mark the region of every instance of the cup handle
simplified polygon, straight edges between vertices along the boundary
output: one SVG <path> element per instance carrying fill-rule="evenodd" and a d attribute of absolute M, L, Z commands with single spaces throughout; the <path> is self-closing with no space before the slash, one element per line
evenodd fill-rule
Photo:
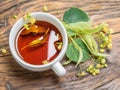
<path fill-rule="evenodd" d="M 62 63 L 58 62 L 56 63 L 52 66 L 52 70 L 56 73 L 56 75 L 60 77 L 66 74 L 66 70 L 64 68 L 61 64 Z"/>

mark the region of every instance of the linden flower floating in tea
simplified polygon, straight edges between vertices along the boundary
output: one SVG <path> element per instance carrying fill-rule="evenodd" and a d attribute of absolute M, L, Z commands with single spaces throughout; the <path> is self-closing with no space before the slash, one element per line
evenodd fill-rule
<path fill-rule="evenodd" d="M 42 61 L 43 64 L 48 64 L 50 62 L 47 60 Z"/>
<path fill-rule="evenodd" d="M 72 62 L 74 62 L 76 63 L 76 67 L 79 67 L 80 69 L 77 75 L 80 76 L 85 76 L 87 72 L 93 75 L 97 75 L 100 71 L 101 68 L 103 68 L 107 67 L 106 61 L 106 57 L 110 55 L 106 54 L 105 55 L 106 49 L 111 49 L 112 47 L 112 38 L 111 33 L 112 35 L 112 29 L 109 29 L 108 25 L 105 23 L 103 23 L 94 27 L 92 24 L 93 24 L 92 19 L 91 21 L 89 17 L 83 10 L 73 7 L 75 8 L 71 8 L 65 12 L 63 17 L 63 21 L 62 21 L 67 31 L 68 36 L 69 40 L 68 48 L 67 49 L 66 56 L 67 56 L 69 60 L 62 64 L 66 65 Z M 85 62 L 85 61 L 89 60 L 91 59 L 93 64 L 89 65 L 87 69 L 81 67 L 81 63 Z"/>
<path fill-rule="evenodd" d="M 54 25 L 48 22 L 44 21 L 36 20 L 36 19 L 32 17 L 30 13 L 29 13 L 27 14 L 22 18 L 26 21 L 24 22 L 26 22 L 20 30 L 17 36 L 17 45 L 19 53 L 21 57 L 24 61 L 34 65 L 39 65 L 46 64 L 50 62 L 56 58 L 60 51 L 61 51 L 63 42 L 62 39 L 61 33 L 59 31 Z"/>

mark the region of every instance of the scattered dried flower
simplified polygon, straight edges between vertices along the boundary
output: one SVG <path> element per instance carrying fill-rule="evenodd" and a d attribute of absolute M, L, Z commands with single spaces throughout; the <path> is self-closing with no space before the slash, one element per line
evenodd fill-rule
<path fill-rule="evenodd" d="M 16 19 L 17 19 L 17 15 L 14 15 L 13 18 Z"/>
<path fill-rule="evenodd" d="M 48 11 L 48 8 L 45 4 L 43 7 L 43 11 L 46 12 Z"/>
<path fill-rule="evenodd" d="M 2 54 L 6 54 L 7 52 L 8 51 L 4 48 L 1 49 Z"/>

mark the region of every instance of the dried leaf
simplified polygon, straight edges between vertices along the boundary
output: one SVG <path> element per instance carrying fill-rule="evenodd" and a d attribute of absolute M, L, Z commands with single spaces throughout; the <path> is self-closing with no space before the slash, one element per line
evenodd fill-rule
<path fill-rule="evenodd" d="M 27 45 L 22 48 L 21 51 L 28 47 L 33 47 L 41 45 L 45 43 L 44 39 L 40 40 L 41 39 L 38 39 L 34 40 Z"/>
<path fill-rule="evenodd" d="M 24 29 L 25 28 L 21 28 L 25 30 L 22 31 L 21 34 L 22 35 L 27 35 L 31 33 L 35 34 L 44 33 L 46 32 L 46 28 L 42 26 L 39 26 L 39 27 L 36 25 L 32 25 L 29 30 Z"/>
<path fill-rule="evenodd" d="M 37 39 L 35 40 L 30 43 L 29 42 L 29 46 L 36 46 L 36 45 L 41 43 L 41 40 Z"/>
<path fill-rule="evenodd" d="M 49 29 L 50 28 L 48 28 L 44 35 L 45 36 L 43 36 L 39 38 L 34 40 L 27 45 L 22 48 L 21 51 L 28 47 L 40 46 L 41 45 L 45 43 L 47 39 L 46 38 L 47 33 L 48 35 Z"/>
<path fill-rule="evenodd" d="M 47 28 L 43 27 L 44 26 L 39 26 L 38 29 L 39 29 L 38 33 L 45 33 Z"/>
<path fill-rule="evenodd" d="M 32 25 L 30 29 L 30 33 L 38 34 L 39 30 L 37 25 Z"/>

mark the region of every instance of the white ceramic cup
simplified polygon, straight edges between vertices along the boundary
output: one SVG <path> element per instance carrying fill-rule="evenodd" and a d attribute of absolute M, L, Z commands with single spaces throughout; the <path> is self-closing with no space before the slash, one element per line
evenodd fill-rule
<path fill-rule="evenodd" d="M 62 66 L 60 62 L 65 54 L 67 48 L 68 40 L 66 31 L 63 25 L 60 21 L 59 19 L 58 19 L 54 16 L 50 14 L 41 12 L 33 12 L 35 13 L 31 13 L 32 17 L 33 17 L 37 20 L 46 21 L 52 24 L 57 27 L 60 32 L 62 36 L 63 42 L 63 46 L 58 56 L 53 60 L 49 63 L 44 65 L 36 65 L 30 64 L 21 59 L 19 55 L 17 53 L 16 48 L 15 44 L 16 46 L 16 36 L 19 31 L 21 28 L 21 26 L 22 28 L 24 23 L 25 25 L 25 20 L 24 22 L 23 18 L 20 19 L 15 23 L 10 32 L 9 39 L 9 44 L 10 50 L 14 58 L 17 62 L 19 64 L 25 68 L 33 71 L 44 71 L 50 69 L 52 69 L 58 76 L 62 76 L 65 75 L 66 71 L 63 66 Z"/>

